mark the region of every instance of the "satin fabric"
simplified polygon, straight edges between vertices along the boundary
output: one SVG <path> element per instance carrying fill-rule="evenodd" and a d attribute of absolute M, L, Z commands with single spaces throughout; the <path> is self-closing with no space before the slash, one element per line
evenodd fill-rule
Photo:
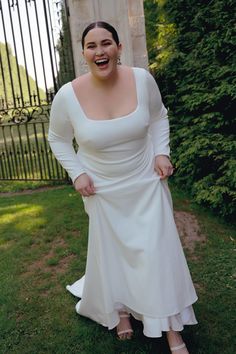
<path fill-rule="evenodd" d="M 119 323 L 118 309 L 124 309 L 143 322 L 145 336 L 158 337 L 168 329 L 181 330 L 185 324 L 193 324 L 197 322 L 191 305 L 198 299 L 194 288 L 173 217 L 172 201 L 167 182 L 161 180 L 154 169 L 154 159 L 157 154 L 169 155 L 169 135 L 167 111 L 163 105 L 158 87 L 149 73 L 143 69 L 133 68 L 135 78 L 138 102 L 135 111 L 125 116 L 109 120 L 92 120 L 86 116 L 73 90 L 71 83 L 66 84 L 59 92 L 53 104 L 50 123 L 49 140 L 54 153 L 58 159 L 71 175 L 72 179 L 85 172 L 94 180 L 96 195 L 83 198 L 85 209 L 89 216 L 89 227 L 88 250 L 85 277 L 67 288 L 72 294 L 82 298 L 76 306 L 76 311 L 81 315 L 89 318 L 111 329 Z M 79 151 L 77 155 L 68 147 L 74 135 L 79 145 Z"/>

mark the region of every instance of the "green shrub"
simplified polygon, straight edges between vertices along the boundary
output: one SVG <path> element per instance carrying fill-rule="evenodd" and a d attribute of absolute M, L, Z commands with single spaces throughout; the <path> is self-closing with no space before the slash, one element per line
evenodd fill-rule
<path fill-rule="evenodd" d="M 183 185 L 190 191 L 197 202 L 209 207 L 219 214 L 225 217 L 232 217 L 235 212 L 236 190 L 236 145 L 235 136 L 236 88 L 236 29 L 235 25 L 236 9 L 236 2 L 231 0 L 200 1 L 188 0 L 162 0 L 157 2 L 159 16 L 156 37 L 159 44 L 156 54 L 156 60 L 151 65 L 161 90 L 165 104 L 170 108 L 171 137 L 172 159 L 177 168 L 175 179 L 177 184 Z"/>

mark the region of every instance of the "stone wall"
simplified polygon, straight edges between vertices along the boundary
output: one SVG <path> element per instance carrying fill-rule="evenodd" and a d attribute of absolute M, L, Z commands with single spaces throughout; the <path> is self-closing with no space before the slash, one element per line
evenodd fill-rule
<path fill-rule="evenodd" d="M 121 42 L 123 46 L 123 50 L 121 58 L 121 62 L 126 65 L 148 68 L 148 59 L 146 46 L 145 23 L 143 5 L 143 0 L 66 0 L 69 8 L 69 14 L 71 34 L 76 76 L 83 74 L 88 70 L 82 54 L 81 39 L 82 33 L 85 27 L 92 22 L 99 20 L 102 20 L 108 22 L 114 26 L 118 32 Z"/>
<path fill-rule="evenodd" d="M 131 34 L 132 43 L 133 57 L 133 61 L 132 65 L 134 66 L 148 68 L 148 57 L 146 43 L 145 21 L 143 4 L 143 0 L 128 0 L 128 13 L 129 23 Z"/>

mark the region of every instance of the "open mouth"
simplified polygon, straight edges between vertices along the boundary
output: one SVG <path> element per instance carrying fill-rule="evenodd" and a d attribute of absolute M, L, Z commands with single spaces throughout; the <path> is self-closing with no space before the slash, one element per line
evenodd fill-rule
<path fill-rule="evenodd" d="M 99 59 L 95 61 L 95 64 L 98 66 L 102 66 L 108 64 L 109 60 L 107 59 Z"/>

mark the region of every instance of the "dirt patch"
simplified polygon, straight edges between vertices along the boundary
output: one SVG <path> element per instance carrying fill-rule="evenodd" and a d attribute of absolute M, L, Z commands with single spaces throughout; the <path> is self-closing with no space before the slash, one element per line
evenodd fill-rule
<path fill-rule="evenodd" d="M 62 238 L 53 240 L 50 244 L 50 250 L 35 261 L 27 266 L 27 271 L 23 275 L 24 278 L 29 278 L 32 286 L 36 286 L 42 289 L 39 292 L 41 297 L 46 297 L 51 290 L 46 288 L 49 281 L 51 282 L 55 282 L 55 287 L 59 286 L 57 283 L 57 276 L 65 273 L 73 260 L 77 256 L 74 254 L 67 254 L 63 257 L 58 255 L 56 251 L 57 248 L 62 248 L 66 250 L 67 246 L 66 242 Z M 174 214 L 175 219 L 183 247 L 190 253 L 189 255 L 192 259 L 196 258 L 194 251 L 195 247 L 199 242 L 203 243 L 207 240 L 205 236 L 201 231 L 197 218 L 191 213 L 184 211 L 175 211 Z M 74 232 L 78 235 L 78 229 Z M 34 243 L 32 247 L 33 249 L 36 245 Z M 195 284 L 197 289 L 198 284 Z"/>
<path fill-rule="evenodd" d="M 182 243 L 184 248 L 193 253 L 195 246 L 198 242 L 205 242 L 206 238 L 202 233 L 197 219 L 194 215 L 188 212 L 182 211 L 175 211 L 174 214 L 175 220 L 180 236 Z"/>
<path fill-rule="evenodd" d="M 58 255 L 56 254 L 55 249 L 59 247 L 61 248 L 65 248 L 67 247 L 66 242 L 62 239 L 55 239 L 51 244 L 51 248 L 48 253 L 47 253 L 34 262 L 30 264 L 27 268 L 27 272 L 24 273 L 24 276 L 31 276 L 37 272 L 44 273 L 51 273 L 51 279 L 59 274 L 61 274 L 65 273 L 72 259 L 76 256 L 73 254 L 66 255 L 65 257 L 61 258 L 57 261 L 57 259 Z M 34 245 L 31 246 L 34 247 Z"/>
<path fill-rule="evenodd" d="M 27 266 L 27 270 L 22 274 L 22 279 L 23 277 L 25 284 L 30 283 L 30 287 L 36 287 L 38 290 L 38 294 L 42 297 L 47 297 L 49 293 L 51 293 L 52 289 L 48 287 L 49 283 L 53 285 L 53 292 L 60 291 L 60 286 L 58 282 L 58 276 L 65 273 L 70 265 L 72 260 L 77 256 L 74 254 L 65 254 L 65 256 L 59 255 L 57 254 L 56 249 L 60 248 L 64 248 L 66 250 L 67 246 L 66 242 L 62 239 L 54 239 L 50 244 L 51 246 L 49 251 L 41 256 L 41 257 Z M 27 301 L 28 301 L 30 297 L 26 288 L 22 292 L 21 296 Z M 36 246 L 34 244 L 30 247 L 34 248 Z"/>

